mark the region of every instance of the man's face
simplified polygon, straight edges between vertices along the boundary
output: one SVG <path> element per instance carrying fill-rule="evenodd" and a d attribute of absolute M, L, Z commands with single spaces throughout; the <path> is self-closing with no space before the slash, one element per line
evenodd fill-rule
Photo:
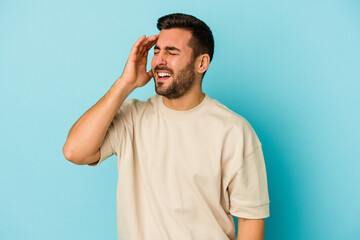
<path fill-rule="evenodd" d="M 191 32 L 182 29 L 174 28 L 175 29 L 161 30 L 159 36 L 159 37 L 154 49 L 154 56 L 151 63 L 155 84 L 155 89 L 158 94 L 171 99 L 175 99 L 180 97 L 187 93 L 191 88 L 195 80 L 195 60 L 192 55 L 192 50 L 188 45 L 191 38 Z"/>

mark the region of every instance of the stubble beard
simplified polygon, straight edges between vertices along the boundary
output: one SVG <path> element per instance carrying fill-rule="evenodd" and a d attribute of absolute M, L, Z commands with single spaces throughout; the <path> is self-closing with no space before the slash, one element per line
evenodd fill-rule
<path fill-rule="evenodd" d="M 178 72 L 177 76 L 174 76 L 174 78 L 171 84 L 168 88 L 164 89 L 161 89 L 164 83 L 159 81 L 157 84 L 154 78 L 155 84 L 155 89 L 156 93 L 165 97 L 169 99 L 175 99 L 179 98 L 183 96 L 188 92 L 189 92 L 193 85 L 195 81 L 194 61 L 191 61 L 191 62 Z"/>

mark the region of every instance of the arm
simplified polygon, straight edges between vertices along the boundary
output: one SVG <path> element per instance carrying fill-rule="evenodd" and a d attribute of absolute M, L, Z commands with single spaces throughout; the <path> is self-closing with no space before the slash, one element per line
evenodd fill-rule
<path fill-rule="evenodd" d="M 150 80 L 152 76 L 152 71 L 146 72 L 147 55 L 152 46 L 156 43 L 158 36 L 157 35 L 146 38 L 144 35 L 134 44 L 122 75 L 114 84 L 111 88 L 98 102 L 79 118 L 70 130 L 66 141 L 63 147 L 63 153 L 66 159 L 76 164 L 90 164 L 100 160 L 100 148 L 105 137 L 107 131 L 116 113 L 126 98 L 135 88 L 145 86 Z"/>
<path fill-rule="evenodd" d="M 237 239 L 240 240 L 264 240 L 264 234 L 265 230 L 264 225 L 264 219 L 249 219 L 239 218 L 238 216 L 238 232 Z"/>

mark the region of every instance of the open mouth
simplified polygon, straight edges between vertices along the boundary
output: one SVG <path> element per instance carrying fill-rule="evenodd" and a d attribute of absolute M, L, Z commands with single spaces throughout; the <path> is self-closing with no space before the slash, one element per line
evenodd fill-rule
<path fill-rule="evenodd" d="M 170 78 L 171 76 L 172 75 L 168 72 L 157 72 L 158 80 L 163 81 L 164 81 Z"/>

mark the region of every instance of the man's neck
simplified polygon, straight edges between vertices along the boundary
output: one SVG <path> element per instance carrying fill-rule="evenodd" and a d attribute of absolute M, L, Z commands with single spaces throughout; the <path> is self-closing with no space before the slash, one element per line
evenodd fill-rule
<path fill-rule="evenodd" d="M 175 99 L 169 99 L 165 97 L 162 97 L 163 102 L 165 106 L 171 109 L 179 111 L 184 111 L 189 110 L 196 107 L 197 106 L 202 102 L 206 95 L 202 92 L 201 88 L 197 90 L 194 89 L 183 96 L 179 98 Z"/>

